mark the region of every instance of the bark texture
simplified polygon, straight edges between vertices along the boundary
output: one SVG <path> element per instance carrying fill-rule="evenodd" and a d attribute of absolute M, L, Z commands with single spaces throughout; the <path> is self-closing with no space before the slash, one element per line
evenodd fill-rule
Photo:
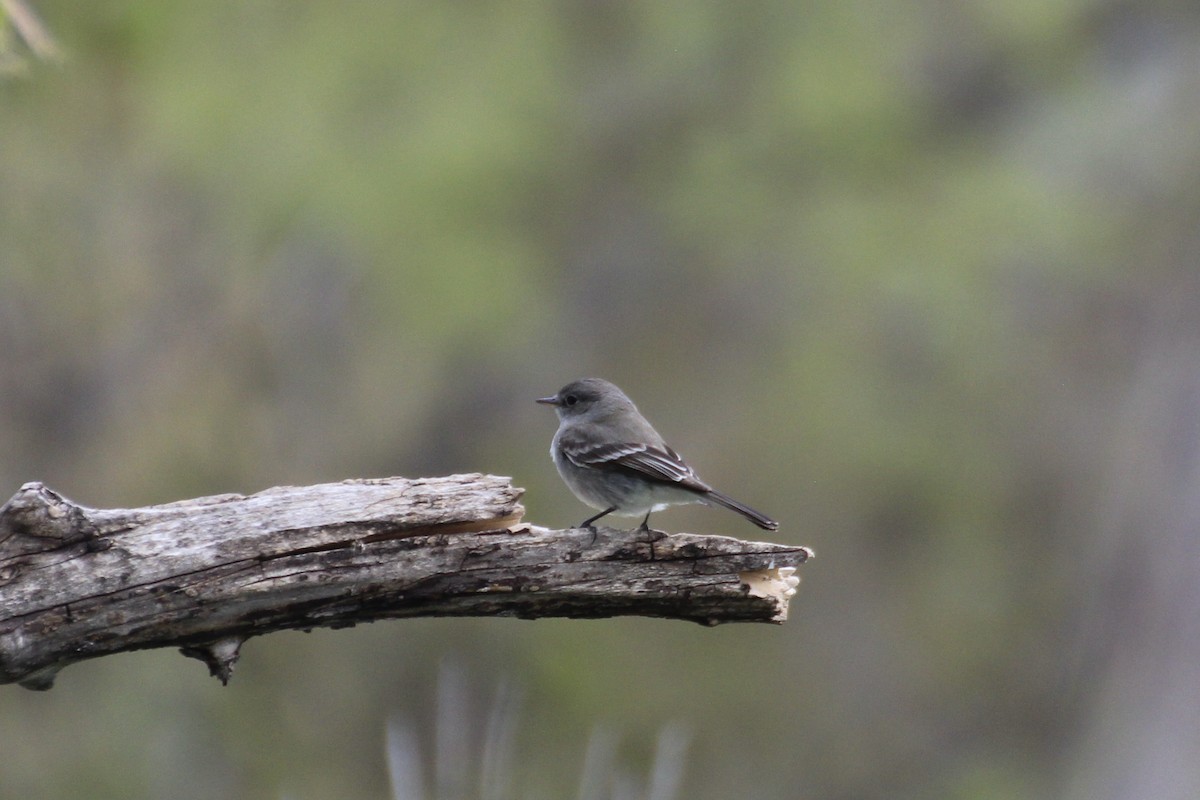
<path fill-rule="evenodd" d="M 27 483 L 0 511 L 0 683 L 16 682 L 30 689 L 49 689 L 61 667 L 79 660 L 130 650 L 170 646 L 205 661 L 214 675 L 227 682 L 244 640 L 273 630 L 342 627 L 379 619 L 421 616 L 597 617 L 643 615 L 685 619 L 710 624 L 728 621 L 783 622 L 797 582 L 794 569 L 812 555 L 806 548 L 709 536 L 600 529 L 551 530 L 522 524 L 521 491 L 503 477 L 469 474 L 425 479 L 390 478 L 272 489 L 250 496 L 222 495 L 136 509 L 91 509 L 72 502 L 39 483 Z"/>

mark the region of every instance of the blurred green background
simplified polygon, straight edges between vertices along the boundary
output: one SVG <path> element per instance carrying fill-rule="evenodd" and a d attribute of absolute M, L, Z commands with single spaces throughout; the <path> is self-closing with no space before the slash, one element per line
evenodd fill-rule
<path fill-rule="evenodd" d="M 355 477 L 482 471 L 514 476 L 532 523 L 566 527 L 588 513 L 562 486 L 547 456 L 554 416 L 531 401 L 584 374 L 613 379 L 712 484 L 783 521 L 775 540 L 814 547 L 787 625 L 702 627 L 643 618 L 603 621 L 425 620 L 252 639 L 227 689 L 172 651 L 131 654 L 70 666 L 48 694 L 0 686 L 0 798 L 387 798 L 384 740 L 388 719 L 410 717 L 429 740 L 439 664 L 460 664 L 481 723 L 499 683 L 521 687 L 515 797 L 574 798 L 591 729 L 615 730 L 627 769 L 647 770 L 657 733 L 670 723 L 690 731 L 682 798 L 1179 798 L 1200 796 L 1200 580 L 1200 6 L 1173 2 L 659 3 L 79 2 L 31 2 L 60 45 L 62 60 L 39 60 L 6 25 L 0 87 L 0 494 L 36 479 L 89 506 L 127 506 Z M 655 516 L 658 527 L 759 538 L 762 533 L 729 513 L 685 508 Z"/>

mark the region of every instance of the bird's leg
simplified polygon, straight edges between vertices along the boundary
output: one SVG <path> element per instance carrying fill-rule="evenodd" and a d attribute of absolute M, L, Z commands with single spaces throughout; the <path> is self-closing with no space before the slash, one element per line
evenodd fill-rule
<path fill-rule="evenodd" d="M 638 532 L 643 532 L 648 534 L 647 539 L 647 543 L 651 544 L 667 536 L 665 532 L 653 530 L 648 525 L 648 520 L 651 512 L 648 512 L 636 530 Z"/>
<path fill-rule="evenodd" d="M 594 545 L 598 536 L 598 532 L 594 524 L 595 521 L 616 510 L 616 506 L 611 506 L 580 523 L 577 527 L 590 530 L 592 534 L 592 538 L 589 546 Z"/>
<path fill-rule="evenodd" d="M 585 520 L 576 527 L 580 528 L 595 529 L 594 522 L 616 510 L 616 506 L 611 506 Z"/>

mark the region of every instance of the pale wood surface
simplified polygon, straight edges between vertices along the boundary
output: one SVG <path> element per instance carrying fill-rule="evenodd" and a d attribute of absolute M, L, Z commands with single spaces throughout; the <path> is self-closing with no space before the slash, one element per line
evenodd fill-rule
<path fill-rule="evenodd" d="M 72 662 L 123 651 L 170 646 L 205 661 L 215 675 L 227 681 L 244 639 L 276 630 L 348 626 L 377 619 L 423 616 L 601 617 L 642 614 L 714 624 L 727 621 L 783 622 L 797 580 L 792 573 L 812 554 L 806 548 L 699 535 L 597 529 L 553 530 L 522 524 L 521 491 L 503 477 L 469 474 L 425 479 L 390 478 L 271 489 L 250 496 L 222 495 L 136 509 L 92 509 L 73 503 L 39 483 L 26 484 L 0 511 L 0 680 L 42 690 L 50 687 L 59 669 Z"/>

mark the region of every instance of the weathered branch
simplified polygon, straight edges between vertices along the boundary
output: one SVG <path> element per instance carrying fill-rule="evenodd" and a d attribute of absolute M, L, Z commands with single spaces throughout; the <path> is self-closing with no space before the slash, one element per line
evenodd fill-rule
<path fill-rule="evenodd" d="M 796 583 L 795 568 L 812 555 L 806 548 L 699 535 L 599 529 L 550 530 L 522 524 L 521 492 L 506 478 L 474 474 L 415 480 L 395 478 L 271 489 L 251 496 L 223 495 L 137 509 L 92 509 L 75 504 L 39 483 L 27 483 L 0 511 L 0 682 L 47 690 L 63 665 L 122 651 L 169 646 L 205 661 L 214 675 L 227 682 L 242 643 L 249 637 L 283 629 L 348 626 L 384 618 L 476 615 L 591 618 L 633 614 L 684 619 L 710 624 L 728 621 L 783 622 Z"/>

